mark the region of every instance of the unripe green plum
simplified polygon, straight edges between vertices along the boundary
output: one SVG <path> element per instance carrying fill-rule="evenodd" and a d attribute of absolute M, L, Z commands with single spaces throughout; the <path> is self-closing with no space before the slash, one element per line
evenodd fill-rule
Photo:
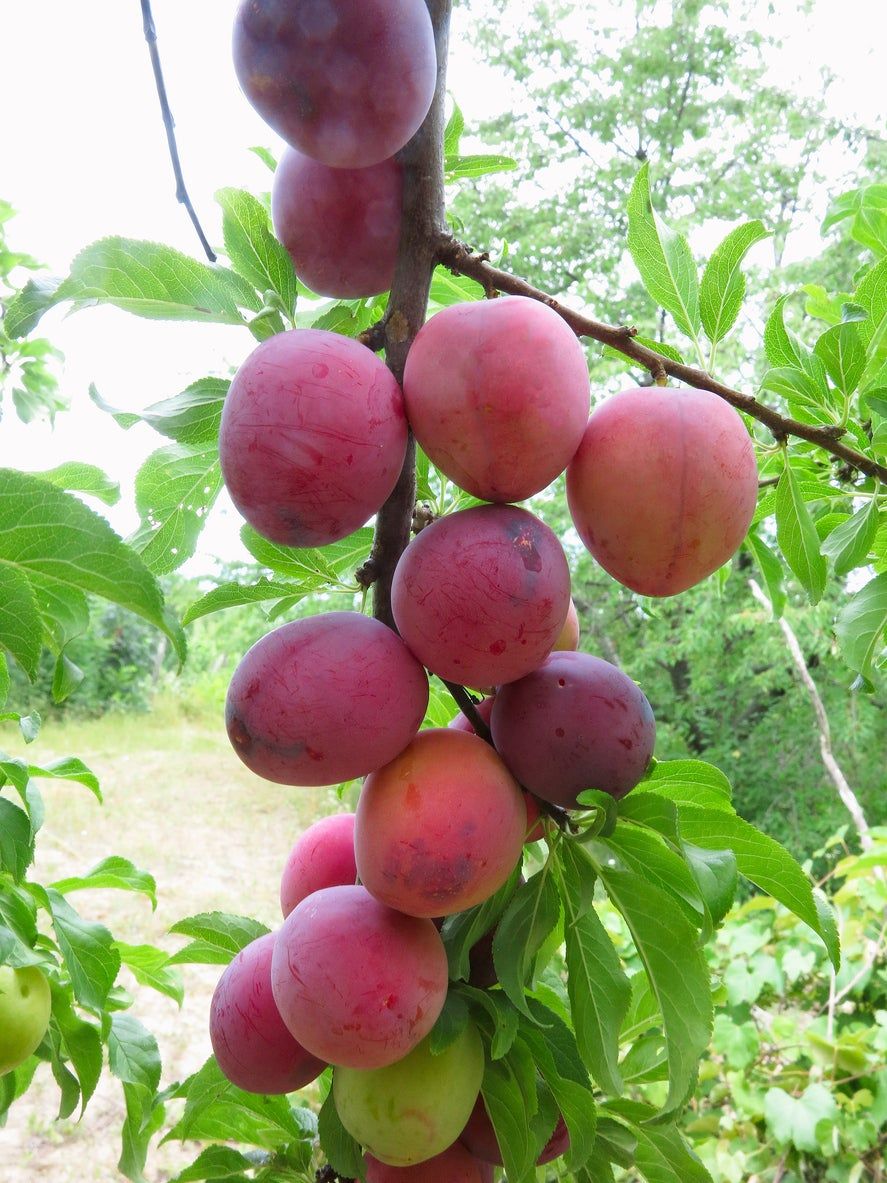
<path fill-rule="evenodd" d="M 729 560 L 741 544 L 753 516 L 757 495 L 757 473 L 752 441 L 738 412 L 711 392 L 691 388 L 671 389 L 654 387 L 625 390 L 602 403 L 592 414 L 582 441 L 567 470 L 567 495 L 571 515 L 582 541 L 600 565 L 625 586 L 641 594 L 660 597 L 674 595 L 698 583 Z"/>
<path fill-rule="evenodd" d="M 431 1054 L 429 1037 L 425 1039 L 404 1058 L 384 1068 L 369 1071 L 337 1067 L 333 1075 L 333 1093 L 337 1111 L 344 1127 L 373 1157 L 390 1166 L 406 1166 L 431 1159 L 456 1141 L 468 1121 L 479 1092 L 484 1070 L 483 1046 L 477 1029 L 469 1023 L 454 1041 L 438 1055 Z"/>
<path fill-rule="evenodd" d="M 33 1054 L 42 1041 L 48 1027 L 51 1011 L 51 994 L 48 981 L 40 969 L 34 966 L 19 968 L 3 965 L 0 969 L 0 1076 L 16 1068 Z"/>

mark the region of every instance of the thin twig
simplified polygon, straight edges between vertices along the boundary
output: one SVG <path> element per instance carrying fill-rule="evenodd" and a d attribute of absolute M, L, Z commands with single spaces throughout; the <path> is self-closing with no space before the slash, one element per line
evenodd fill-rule
<path fill-rule="evenodd" d="M 157 45 L 157 37 L 151 7 L 150 0 L 140 0 L 143 19 L 144 34 L 147 42 L 170 153 L 176 184 L 176 198 L 185 208 L 196 231 L 202 246 L 210 262 L 215 262 L 217 257 L 210 245 L 201 226 L 188 194 L 183 177 L 174 130 L 175 126 L 168 100 Z"/>
<path fill-rule="evenodd" d="M 614 327 L 598 322 L 559 303 L 554 297 L 506 271 L 493 267 L 484 255 L 478 254 L 448 234 L 443 234 L 438 245 L 438 261 L 452 271 L 474 279 L 487 289 L 529 297 L 548 305 L 564 319 L 578 336 L 585 336 L 610 346 L 641 365 L 656 377 L 665 373 L 696 388 L 710 391 L 769 428 L 778 440 L 793 436 L 810 442 L 868 476 L 887 482 L 887 467 L 838 441 L 845 430 L 837 425 L 816 427 L 782 415 L 753 397 L 727 386 L 701 370 L 667 358 L 635 341 L 637 330 L 628 326 Z"/>

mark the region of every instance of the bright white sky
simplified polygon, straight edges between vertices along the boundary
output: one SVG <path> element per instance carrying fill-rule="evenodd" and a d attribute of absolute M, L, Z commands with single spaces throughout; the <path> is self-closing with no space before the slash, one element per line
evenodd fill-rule
<path fill-rule="evenodd" d="M 20 212 L 8 228 L 12 248 L 28 251 L 61 275 L 78 249 L 109 233 L 158 240 L 199 257 L 200 248 L 184 209 L 178 205 L 137 0 L 0 0 L 0 34 L 4 119 L 0 160 L 0 195 Z M 37 471 L 73 459 L 94 461 L 124 486 L 124 504 L 108 514 L 116 528 L 124 533 L 133 528 L 132 479 L 140 461 L 164 440 L 140 425 L 127 434 L 90 404 L 86 391 L 91 381 L 113 405 L 135 410 L 178 392 L 198 376 L 227 373 L 254 345 L 246 330 L 139 320 L 112 309 L 94 309 L 69 318 L 56 311 L 44 320 L 43 329 L 66 355 L 63 383 L 75 410 L 58 418 L 54 433 L 39 424 L 23 428 L 9 411 L 0 423 L 0 463 Z M 237 0 L 154 0 L 153 10 L 186 183 L 211 242 L 220 241 L 220 218 L 212 193 L 225 185 L 267 190 L 271 174 L 247 148 L 260 144 L 279 152 L 279 142 L 241 96 L 231 66 L 230 33 Z M 883 67 L 875 53 L 887 38 L 887 15 L 869 0 L 817 0 L 806 28 L 786 28 L 787 45 L 777 69 L 783 83 L 810 90 L 825 63 L 840 77 L 830 99 L 836 115 L 876 123 L 885 113 Z M 489 73 L 476 65 L 464 37 L 465 10 L 455 10 L 449 86 L 466 115 L 468 127 L 495 108 L 508 109 L 508 98 Z M 209 518 L 202 554 L 243 558 L 236 535 L 239 523 L 233 509 L 222 503 Z M 207 570 L 207 558 L 189 568 Z"/>

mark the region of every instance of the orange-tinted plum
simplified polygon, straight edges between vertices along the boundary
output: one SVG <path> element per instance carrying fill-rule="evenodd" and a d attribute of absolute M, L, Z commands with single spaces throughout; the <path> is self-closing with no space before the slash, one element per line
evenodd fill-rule
<path fill-rule="evenodd" d="M 520 501 L 542 490 L 566 468 L 582 438 L 588 418 L 589 384 L 585 354 L 574 333 L 550 307 L 532 299 L 518 296 L 457 304 L 439 311 L 420 330 L 407 356 L 403 387 L 408 419 L 421 447 L 437 466 L 460 487 L 483 500 L 499 502 Z"/>
<path fill-rule="evenodd" d="M 374 1157 L 389 1166 L 406 1166 L 427 1161 L 439 1154 L 457 1140 L 467 1121 L 479 1092 L 484 1069 L 483 1045 L 476 1028 L 470 1022 L 440 1054 L 433 1056 L 426 1038 L 409 1055 L 385 1068 L 369 1071 L 337 1068 L 333 1074 L 333 1097 L 343 1127 Z"/>
<path fill-rule="evenodd" d="M 294 845 L 286 861 L 281 879 L 280 894 L 281 909 L 285 919 L 300 901 L 318 889 L 331 886 L 354 884 L 357 878 L 354 851 L 354 814 L 344 813 L 322 818 L 307 828 Z"/>
<path fill-rule="evenodd" d="M 365 1155 L 366 1177 L 367 1183 L 493 1183 L 493 1169 L 491 1164 L 483 1162 L 470 1153 L 460 1142 L 455 1142 L 446 1150 L 432 1158 L 414 1166 L 399 1167 L 386 1165 L 371 1155 Z"/>
<path fill-rule="evenodd" d="M 380 903 L 362 886 L 332 886 L 313 893 L 295 907 L 278 933 L 272 960 L 271 985 L 281 1017 L 292 1035 L 315 1055 L 330 1063 L 364 1069 L 383 1067 L 403 1058 L 430 1032 L 444 1004 L 448 980 L 447 957 L 440 935 L 431 921 L 401 914 Z"/>
<path fill-rule="evenodd" d="M 424 0 L 242 0 L 235 19 L 233 49 L 235 71 L 243 92 L 264 120 L 292 146 L 333 167 L 365 168 L 397 153 L 410 139 L 426 117 L 435 89 L 437 66 L 432 26 Z"/>
<path fill-rule="evenodd" d="M 567 494 L 571 517 L 584 543 L 599 564 L 624 586 L 647 596 L 670 596 L 695 585 L 730 559 L 741 544 L 753 516 L 757 494 L 757 472 L 751 440 L 739 414 L 715 394 L 695 389 L 669 389 L 654 387 L 627 390 L 605 401 L 592 415 L 581 444 L 567 471 Z"/>
<path fill-rule="evenodd" d="M 578 614 L 574 603 L 571 598 L 565 621 L 553 647 L 553 651 L 576 651 L 579 645 L 580 629 Z"/>
<path fill-rule="evenodd" d="M 473 734 L 449 728 L 422 731 L 396 759 L 366 777 L 357 807 L 355 841 L 357 869 L 362 883 L 376 898 L 412 916 L 435 917 L 461 911 L 483 901 L 505 883 L 520 858 L 527 827 L 526 809 L 520 788 L 493 748 Z"/>
<path fill-rule="evenodd" d="M 642 779 L 652 756 L 655 738 L 655 722 L 649 703 L 637 685 L 620 670 L 601 659 L 585 653 L 562 652 L 553 654 L 536 670 L 519 681 L 500 688 L 491 717 L 492 738 L 505 763 L 525 787 L 544 800 L 569 809 L 576 806 L 576 795 L 586 789 L 599 789 L 621 798 Z"/>
<path fill-rule="evenodd" d="M 470 686 L 489 686 L 509 682 L 532 671 L 552 649 L 566 616 L 570 595 L 570 575 L 565 555 L 554 533 L 535 516 L 516 506 L 489 505 L 464 510 L 436 520 L 413 539 L 399 560 L 392 585 L 392 609 L 398 629 L 414 655 L 440 677 Z"/>
<path fill-rule="evenodd" d="M 239 367 L 225 400 L 220 426 L 219 453 L 224 482 L 237 509 L 263 537 L 293 547 L 321 547 L 349 535 L 376 513 L 394 488 L 403 464 L 408 434 L 401 391 L 390 371 L 373 352 L 355 340 L 325 330 L 297 329 L 278 334 L 262 342 Z"/>
<path fill-rule="evenodd" d="M 270 933 L 255 940 L 238 953 L 225 970 L 215 990 L 210 1007 L 210 1035 L 214 1053 L 220 1069 L 227 1079 L 243 1090 L 261 1094 L 282 1094 L 297 1090 L 315 1079 L 327 1067 L 325 1062 L 313 1056 L 295 1040 L 284 1024 L 274 1000 L 271 987 L 271 966 L 275 935 Z"/>
<path fill-rule="evenodd" d="M 330 168 L 290 148 L 282 154 L 273 180 L 271 210 L 275 233 L 290 254 L 299 279 L 316 294 L 344 299 L 372 296 L 390 289 L 398 248 L 403 190 L 402 166 L 393 158 L 364 169 Z"/>
<path fill-rule="evenodd" d="M 226 725 L 231 742 L 242 761 L 257 775 L 279 783 L 308 786 L 334 784 L 363 775 L 396 756 L 417 733 L 428 703 L 427 675 L 397 635 L 384 624 L 355 612 L 333 612 L 288 623 L 267 634 L 245 654 L 232 677 L 226 701 Z"/>
<path fill-rule="evenodd" d="M 503 1160 L 494 1129 L 481 1096 L 479 1096 L 469 1119 L 460 1136 L 460 1141 L 476 1158 L 491 1164 L 502 1165 Z M 536 1161 L 537 1165 L 542 1165 L 564 1154 L 569 1147 L 569 1135 L 563 1118 L 560 1114 L 554 1129 Z"/>

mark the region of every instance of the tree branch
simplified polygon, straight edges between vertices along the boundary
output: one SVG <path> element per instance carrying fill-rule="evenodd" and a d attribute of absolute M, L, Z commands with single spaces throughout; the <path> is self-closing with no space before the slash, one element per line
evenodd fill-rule
<path fill-rule="evenodd" d="M 778 440 L 792 435 L 810 442 L 868 476 L 887 482 L 887 465 L 880 464 L 840 442 L 844 430 L 836 425 L 816 427 L 785 416 L 754 398 L 720 382 L 702 370 L 671 360 L 636 342 L 636 329 L 627 326 L 615 327 L 598 322 L 559 303 L 554 297 L 511 274 L 495 267 L 481 254 L 476 253 L 448 233 L 440 235 L 437 246 L 437 260 L 453 272 L 475 279 L 485 288 L 536 299 L 548 305 L 564 319 L 578 336 L 585 336 L 612 347 L 650 371 L 655 377 L 666 374 L 696 388 L 709 391 L 768 427 Z"/>
<path fill-rule="evenodd" d="M 196 231 L 202 246 L 210 262 L 215 262 L 217 257 L 208 242 L 192 204 L 185 185 L 179 157 L 174 129 L 174 122 L 168 100 L 157 45 L 157 37 L 151 7 L 150 0 L 140 0 L 143 19 L 144 36 L 148 44 L 149 52 L 172 164 L 176 183 L 176 198 L 185 208 Z"/>
<path fill-rule="evenodd" d="M 451 0 L 426 0 L 435 32 L 438 64 L 437 88 L 429 114 L 419 131 L 399 154 L 404 170 L 404 199 L 398 257 L 387 309 L 382 321 L 371 332 L 373 346 L 385 349 L 387 364 L 401 385 L 407 353 L 425 318 L 432 274 L 436 263 L 436 245 L 445 229 L 443 152 L 445 77 Z M 372 553 L 360 576 L 365 586 L 373 585 L 374 616 L 394 629 L 390 598 L 391 584 L 398 559 L 408 544 L 416 493 L 414 441 L 411 434 L 404 465 L 395 489 L 377 515 Z"/>

